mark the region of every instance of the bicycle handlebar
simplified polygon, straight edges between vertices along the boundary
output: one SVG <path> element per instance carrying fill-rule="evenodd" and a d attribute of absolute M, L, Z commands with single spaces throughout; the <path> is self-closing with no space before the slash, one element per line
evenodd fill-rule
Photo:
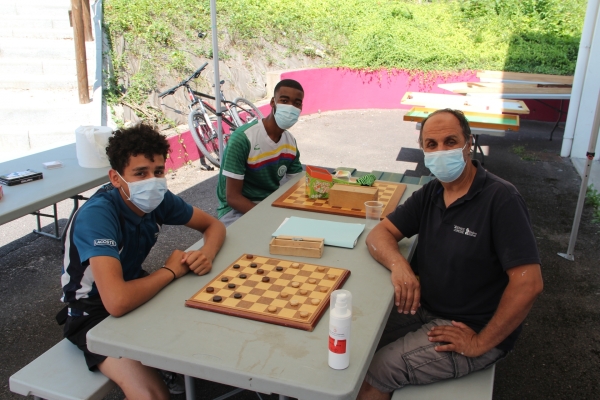
<path fill-rule="evenodd" d="M 205 69 L 209 62 L 205 62 L 202 66 L 197 69 L 194 73 L 185 80 L 181 82 L 177 85 L 157 95 L 161 98 L 166 96 L 174 94 L 177 89 L 182 86 L 186 85 L 189 81 L 198 77 L 199 77 L 203 69 Z"/>

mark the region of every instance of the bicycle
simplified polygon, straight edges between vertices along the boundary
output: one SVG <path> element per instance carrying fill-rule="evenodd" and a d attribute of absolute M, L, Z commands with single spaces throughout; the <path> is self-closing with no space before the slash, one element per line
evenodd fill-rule
<path fill-rule="evenodd" d="M 198 78 L 208 64 L 207 61 L 191 75 L 177 85 L 159 94 L 159 98 L 163 98 L 169 95 L 173 95 L 180 87 L 185 87 L 188 95 L 189 103 L 188 125 L 193 139 L 204 157 L 214 165 L 220 168 L 220 151 L 218 143 L 218 134 L 208 113 L 217 116 L 216 107 L 209 103 L 205 99 L 215 100 L 215 97 L 192 89 L 188 83 L 192 80 Z M 224 148 L 232 132 L 239 127 L 253 121 L 265 117 L 251 101 L 238 96 L 232 101 L 227 100 L 224 96 L 222 89 L 220 89 L 222 108 L 221 116 L 223 124 L 229 127 L 229 132 L 223 132 Z M 220 80 L 220 87 L 224 84 L 224 80 Z"/>

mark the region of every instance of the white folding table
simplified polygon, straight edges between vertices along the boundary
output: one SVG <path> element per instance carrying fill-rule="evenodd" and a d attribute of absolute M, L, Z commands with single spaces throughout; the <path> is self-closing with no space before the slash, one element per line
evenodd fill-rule
<path fill-rule="evenodd" d="M 328 328 L 329 310 L 325 313 L 315 329 L 311 332 L 185 307 L 183 303 L 243 253 L 269 256 L 269 242 L 272 234 L 286 217 L 293 216 L 356 223 L 361 219 L 272 207 L 271 203 L 302 176 L 287 183 L 228 228 L 226 242 L 214 261 L 212 272 L 204 276 L 188 274 L 168 286 L 146 304 L 120 318 L 108 317 L 87 334 L 88 348 L 93 352 L 117 358 L 124 357 L 140 361 L 146 365 L 186 375 L 187 399 L 194 399 L 190 376 L 263 393 L 277 393 L 282 398 L 293 397 L 301 399 L 339 400 L 355 398 L 365 375 L 393 303 L 393 290 L 388 271 L 371 257 L 365 245 L 365 232 L 354 249 L 326 246 L 321 259 L 281 256 L 276 258 L 311 262 L 317 264 L 348 269 L 352 273 L 343 287 L 353 293 L 353 317 L 351 333 L 350 367 L 340 371 L 328 368 Z M 405 257 L 410 258 L 415 238 L 402 240 L 399 245 Z M 401 203 L 420 186 L 408 184 Z M 192 249 L 201 246 L 199 241 Z"/>
<path fill-rule="evenodd" d="M 58 228 L 57 203 L 71 197 L 75 203 L 69 221 L 79 206 L 79 200 L 86 200 L 78 194 L 107 182 L 108 182 L 108 167 L 102 168 L 83 168 L 79 166 L 76 155 L 75 144 L 70 144 L 64 146 L 1 163 L 0 164 L 0 176 L 8 173 L 30 169 L 43 173 L 43 179 L 13 186 L 2 186 L 4 196 L 0 201 L 0 225 L 29 214 L 33 214 L 37 216 L 38 229 L 33 231 L 56 239 L 61 239 Z M 54 218 L 55 234 L 51 235 L 40 231 L 41 227 L 40 218 L 41 216 Z M 49 161 L 61 161 L 64 167 L 55 169 L 44 169 L 42 163 Z M 54 214 L 43 214 L 38 211 L 50 205 L 54 206 Z"/>

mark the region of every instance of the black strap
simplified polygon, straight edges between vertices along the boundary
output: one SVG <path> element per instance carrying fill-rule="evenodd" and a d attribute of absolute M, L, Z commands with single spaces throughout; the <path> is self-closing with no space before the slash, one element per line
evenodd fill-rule
<path fill-rule="evenodd" d="M 59 325 L 64 325 L 68 317 L 68 311 L 69 305 L 67 305 L 59 311 L 55 317 L 58 324 Z"/>
<path fill-rule="evenodd" d="M 63 325 L 66 321 L 69 316 L 69 309 L 71 309 L 71 312 L 76 314 L 84 315 L 84 313 L 91 314 L 100 312 L 103 313 L 108 313 L 105 308 L 100 297 L 99 297 L 81 299 L 70 302 L 61 309 L 56 316 L 56 320 L 59 325 Z"/>

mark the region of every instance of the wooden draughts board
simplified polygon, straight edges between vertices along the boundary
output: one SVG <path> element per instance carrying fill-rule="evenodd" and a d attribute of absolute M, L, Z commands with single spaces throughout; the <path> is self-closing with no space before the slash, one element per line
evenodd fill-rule
<path fill-rule="evenodd" d="M 281 196 L 272 203 L 273 206 L 308 211 L 354 217 L 365 218 L 365 212 L 360 209 L 355 209 L 336 207 L 329 205 L 328 199 L 311 199 L 306 196 L 305 191 L 305 179 L 301 179 Z M 378 201 L 384 202 L 384 209 L 381 216 L 382 219 L 394 210 L 398 204 L 406 188 L 406 184 L 381 181 L 375 181 L 374 186 L 378 188 Z"/>
<path fill-rule="evenodd" d="M 312 331 L 329 305 L 331 292 L 340 288 L 351 273 L 347 270 L 307 263 L 288 261 L 270 257 L 256 256 L 244 254 L 199 291 L 186 301 L 186 306 L 215 312 L 304 330 Z M 215 302 L 215 296 L 219 296 L 221 301 Z M 269 278 L 269 282 L 264 282 L 265 277 Z M 294 282 L 299 283 L 296 288 Z"/>

